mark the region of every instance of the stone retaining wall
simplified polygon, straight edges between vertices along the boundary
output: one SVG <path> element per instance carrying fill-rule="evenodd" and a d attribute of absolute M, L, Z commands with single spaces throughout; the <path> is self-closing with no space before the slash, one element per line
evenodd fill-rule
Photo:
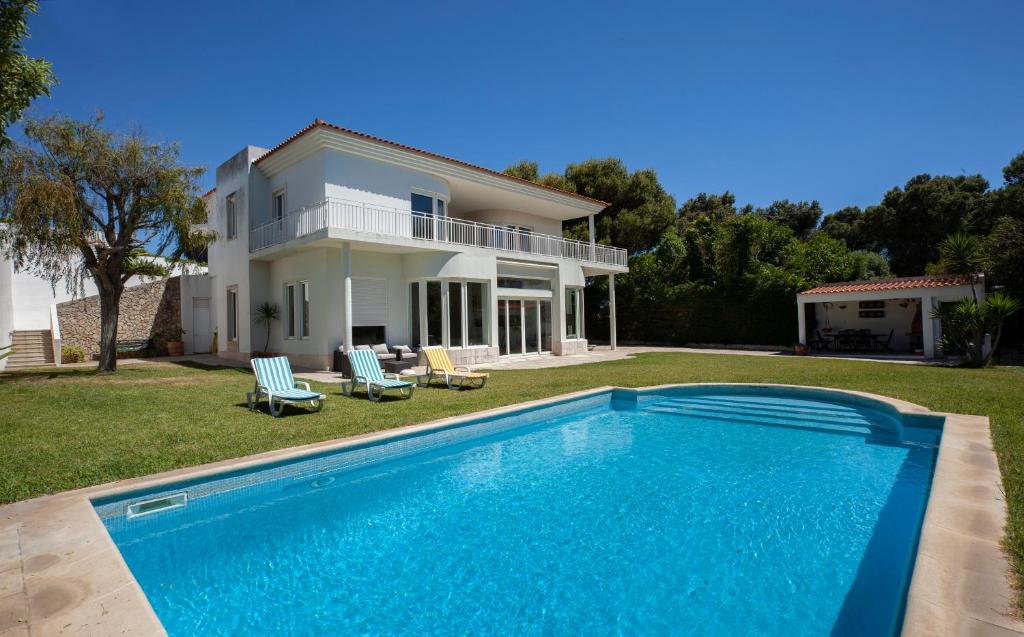
<path fill-rule="evenodd" d="M 146 284 L 125 288 L 121 298 L 117 340 L 121 341 L 151 339 L 156 349 L 163 349 L 165 340 L 162 334 L 167 330 L 181 325 L 180 294 L 180 277 L 176 276 Z M 89 358 L 98 355 L 100 334 L 100 303 L 98 295 L 58 304 L 57 310 L 63 346 L 76 345 L 82 347 Z"/>

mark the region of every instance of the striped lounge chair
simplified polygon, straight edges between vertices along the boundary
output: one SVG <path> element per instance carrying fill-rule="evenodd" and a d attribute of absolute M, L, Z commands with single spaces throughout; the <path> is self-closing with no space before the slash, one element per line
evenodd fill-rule
<path fill-rule="evenodd" d="M 411 398 L 415 387 L 414 383 L 399 380 L 398 374 L 385 374 L 381 369 L 379 360 L 376 353 L 372 350 L 351 350 L 347 354 L 352 370 L 352 378 L 342 384 L 342 392 L 346 395 L 351 396 L 357 386 L 365 385 L 370 400 L 375 402 L 381 399 L 386 390 L 397 390 L 403 398 Z"/>
<path fill-rule="evenodd" d="M 483 388 L 489 376 L 488 373 L 472 372 L 468 366 L 453 366 L 449 356 L 444 348 L 439 346 L 422 348 L 427 360 L 427 384 L 435 377 L 442 378 L 449 389 L 475 388 Z"/>
<path fill-rule="evenodd" d="M 308 402 L 313 409 L 318 412 L 322 409 L 325 395 L 311 390 L 307 382 L 295 381 L 287 356 L 268 358 L 255 358 L 250 361 L 256 380 L 253 392 L 247 393 L 247 400 L 250 410 L 255 410 L 261 396 L 265 394 L 268 400 L 269 412 L 276 418 L 282 414 L 285 403 L 299 404 Z"/>

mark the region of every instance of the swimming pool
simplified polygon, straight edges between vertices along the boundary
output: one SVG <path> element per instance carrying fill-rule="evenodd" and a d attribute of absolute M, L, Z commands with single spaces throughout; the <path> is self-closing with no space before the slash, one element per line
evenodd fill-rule
<path fill-rule="evenodd" d="M 95 508 L 170 635 L 293 634 L 591 634 L 820 635 L 893 634 L 898 629 L 941 434 L 941 419 L 902 417 L 889 407 L 847 395 L 789 388 L 700 386 L 641 391 L 616 390 L 357 448 L 94 501 Z"/>

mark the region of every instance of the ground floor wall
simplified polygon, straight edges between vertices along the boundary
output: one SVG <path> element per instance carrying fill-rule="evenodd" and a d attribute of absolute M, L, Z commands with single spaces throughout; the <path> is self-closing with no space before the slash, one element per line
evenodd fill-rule
<path fill-rule="evenodd" d="M 352 308 L 346 308 L 346 257 L 342 245 L 311 248 L 272 260 L 251 262 L 249 282 L 238 283 L 238 343 L 220 342 L 219 354 L 241 359 L 262 350 L 288 355 L 295 366 L 329 370 L 334 352 L 345 348 L 348 328 L 351 332 L 351 346 L 382 343 L 391 346 L 441 345 L 447 348 L 454 363 L 470 365 L 494 361 L 499 357 L 498 297 L 518 294 L 516 290 L 503 290 L 500 283 L 523 278 L 545 281 L 551 305 L 553 334 L 550 351 L 555 354 L 574 354 L 587 350 L 582 327 L 566 331 L 566 291 L 578 290 L 578 313 L 582 314 L 583 273 L 577 264 L 543 266 L 502 262 L 494 256 L 433 251 L 402 254 L 351 249 L 348 258 Z M 277 318 L 271 321 L 268 338 L 267 323 L 257 323 L 258 308 L 266 302 L 277 308 Z M 470 305 L 481 303 L 479 294 L 469 298 L 468 284 L 484 285 L 483 306 L 472 315 Z M 224 334 L 228 318 L 221 300 L 216 301 L 218 332 Z M 483 336 L 469 337 L 468 325 L 483 313 Z M 214 278 L 213 298 L 225 297 L 228 283 Z M 351 329 L 345 326 L 346 317 L 351 315 Z"/>

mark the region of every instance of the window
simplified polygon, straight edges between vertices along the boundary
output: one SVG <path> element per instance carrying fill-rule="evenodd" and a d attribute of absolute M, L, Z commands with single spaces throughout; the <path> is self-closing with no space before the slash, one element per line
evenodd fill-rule
<path fill-rule="evenodd" d="M 426 284 L 426 309 L 427 343 L 428 346 L 443 344 L 442 337 L 443 328 L 442 323 L 442 286 L 440 281 L 428 281 Z"/>
<path fill-rule="evenodd" d="M 512 240 L 512 245 L 510 249 L 517 251 L 528 252 L 532 252 L 531 236 L 534 230 L 530 227 L 511 225 L 507 225 L 507 228 L 510 232 Z"/>
<path fill-rule="evenodd" d="M 551 281 L 548 279 L 534 279 L 526 278 L 504 277 L 498 276 L 498 287 L 505 288 L 536 290 L 551 290 Z"/>
<path fill-rule="evenodd" d="M 485 317 L 486 299 L 484 283 L 475 282 L 467 282 L 466 287 L 467 323 L 468 329 L 468 345 L 474 346 L 487 344 L 487 334 Z"/>
<path fill-rule="evenodd" d="M 289 339 L 295 337 L 295 323 L 296 309 L 295 284 L 287 284 L 285 287 L 285 300 L 284 304 L 285 308 L 284 325 L 284 338 Z"/>
<path fill-rule="evenodd" d="M 448 306 L 449 344 L 450 347 L 463 347 L 463 314 L 462 291 L 463 285 L 459 282 L 449 282 Z"/>
<path fill-rule="evenodd" d="M 484 282 L 442 281 L 430 281 L 414 282 L 410 283 L 410 306 L 412 330 L 411 340 L 413 347 L 436 345 L 456 348 L 488 345 L 490 331 L 487 322 L 487 292 Z M 427 337 L 424 343 L 420 331 L 422 325 Z"/>
<path fill-rule="evenodd" d="M 419 290 L 420 286 L 419 282 L 414 282 L 410 284 L 410 309 L 412 322 L 411 329 L 411 342 L 414 349 L 421 346 L 419 299 Z"/>
<path fill-rule="evenodd" d="M 274 192 L 272 198 L 272 220 L 280 220 L 284 217 L 286 208 L 285 195 L 285 189 L 281 189 Z"/>
<path fill-rule="evenodd" d="M 232 193 L 226 197 L 225 202 L 226 230 L 227 240 L 234 239 L 237 235 L 237 224 L 236 201 L 236 197 L 235 193 Z"/>
<path fill-rule="evenodd" d="M 238 341 L 238 321 L 237 312 L 238 308 L 237 297 L 237 288 L 227 288 L 227 335 L 228 341 Z"/>
<path fill-rule="evenodd" d="M 565 292 L 565 305 L 566 339 L 576 339 L 580 338 L 580 310 L 582 290 L 575 288 L 567 288 Z"/>
<path fill-rule="evenodd" d="M 413 217 L 413 236 L 417 238 L 433 239 L 444 234 L 444 227 L 438 220 L 446 216 L 446 201 L 433 194 L 425 194 L 412 192 L 410 196 L 410 206 Z"/>
<path fill-rule="evenodd" d="M 304 281 L 299 283 L 300 291 L 300 309 L 301 313 L 300 330 L 300 338 L 307 338 L 310 336 L 309 301 L 309 283 Z"/>

